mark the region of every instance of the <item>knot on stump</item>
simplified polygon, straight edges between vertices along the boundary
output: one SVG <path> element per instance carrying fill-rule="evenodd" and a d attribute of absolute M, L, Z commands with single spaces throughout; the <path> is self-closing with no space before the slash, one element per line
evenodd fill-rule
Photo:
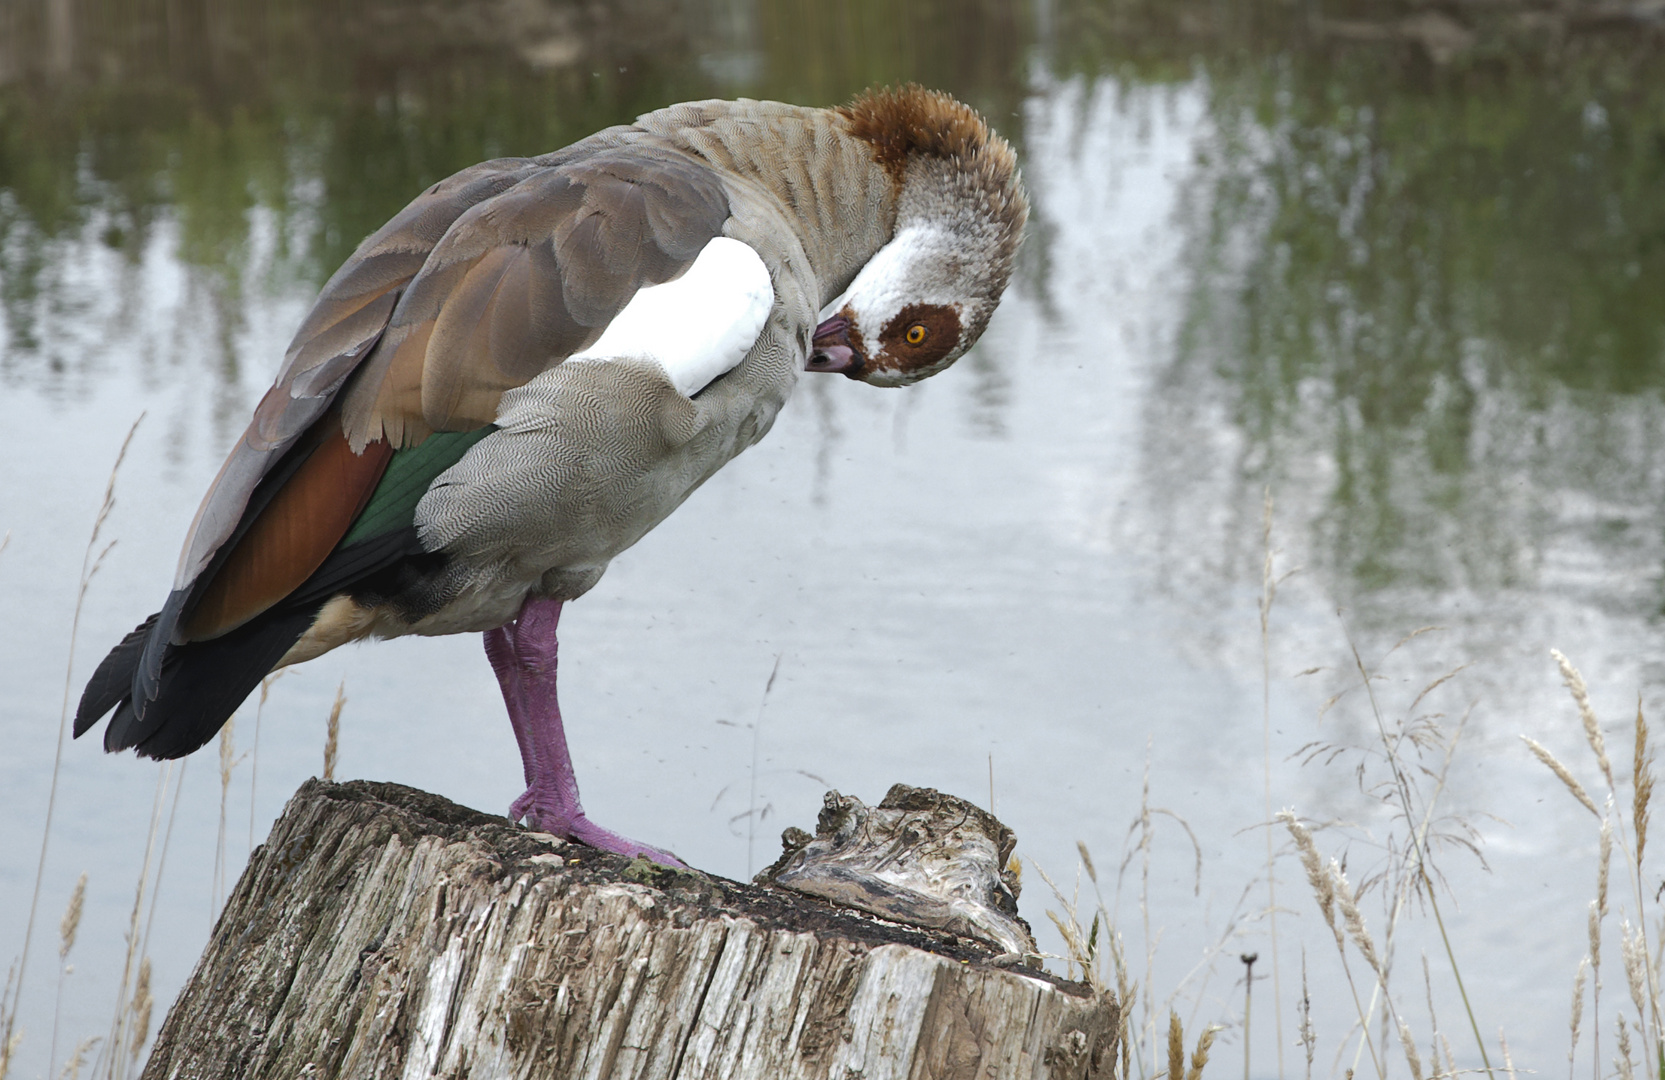
<path fill-rule="evenodd" d="M 867 807 L 860 799 L 828 791 L 814 837 L 795 827 L 782 833 L 783 855 L 754 879 L 758 884 L 775 884 L 899 922 L 941 930 L 991 943 L 1014 957 L 1032 957 L 1038 951 L 1028 925 L 1017 915 L 1018 875 L 1009 865 L 1016 841 L 1014 832 L 986 811 L 965 800 L 931 789 L 895 784 L 876 807 Z"/>

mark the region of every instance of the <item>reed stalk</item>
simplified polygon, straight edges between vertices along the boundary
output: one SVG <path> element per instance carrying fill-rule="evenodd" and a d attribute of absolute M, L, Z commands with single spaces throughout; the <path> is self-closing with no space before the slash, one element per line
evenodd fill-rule
<path fill-rule="evenodd" d="M 67 965 L 67 958 L 74 945 L 83 912 L 85 892 L 89 874 L 82 872 L 73 890 L 60 924 L 59 973 L 55 998 L 52 1032 L 49 1048 L 48 1067 L 56 1061 L 64 982 L 68 975 L 73 973 L 73 966 Z"/>
<path fill-rule="evenodd" d="M 1301 997 L 1299 1009 L 1300 1021 L 1298 1029 L 1299 1041 L 1304 1050 L 1305 1062 L 1305 1080 L 1311 1080 L 1316 1044 L 1316 1037 L 1311 1018 L 1311 1002 L 1308 987 L 1305 951 L 1303 946 L 1301 961 Z"/>
<path fill-rule="evenodd" d="M 262 681 L 255 717 L 255 728 L 252 748 L 250 753 L 251 771 L 249 802 L 249 819 L 248 848 L 251 858 L 254 845 L 257 801 L 258 758 L 263 710 L 273 685 L 292 668 L 284 668 L 265 677 Z"/>
<path fill-rule="evenodd" d="M 1584 990 L 1590 966 L 1590 957 L 1586 954 L 1581 960 L 1575 976 L 1572 1000 L 1569 1019 L 1570 1037 L 1568 1056 L 1569 1066 L 1569 1080 L 1573 1080 L 1576 1066 L 1575 1056 L 1581 1030 Z"/>
<path fill-rule="evenodd" d="M 1411 837 L 1415 871 L 1420 880 L 1440 934 L 1441 940 L 1487 1076 L 1493 1076 L 1493 1069 L 1473 1009 L 1437 898 L 1437 891 L 1429 871 L 1426 847 L 1428 827 L 1432 820 L 1433 806 L 1444 786 L 1446 773 L 1461 732 L 1460 727 L 1447 746 L 1445 766 L 1439 776 L 1439 784 L 1433 797 L 1429 799 L 1420 830 L 1412 830 Z M 1376 697 L 1371 677 L 1350 635 L 1348 641 L 1357 668 L 1363 680 L 1367 697 L 1394 781 L 1394 788 L 1408 827 L 1417 817 L 1413 807 L 1412 789 L 1398 755 L 1398 740 L 1390 738 L 1383 715 Z M 1390 920 L 1390 935 L 1401 904 L 1396 900 L 1394 915 Z M 1384 978 L 1382 988 L 1384 999 L 1391 1009 Z"/>
<path fill-rule="evenodd" d="M 1263 784 L 1266 856 L 1266 874 L 1272 969 L 1275 1041 L 1277 1048 L 1278 1075 L 1281 1080 L 1285 1074 L 1282 1004 L 1274 850 L 1271 825 L 1273 819 L 1270 704 L 1270 646 L 1269 621 L 1278 586 L 1288 575 L 1281 579 L 1274 572 L 1274 551 L 1271 545 L 1274 503 L 1269 485 L 1264 489 L 1263 522 L 1263 547 L 1264 555 L 1259 615 L 1262 659 L 1263 721 Z M 1245 1020 L 1245 1044 L 1248 1038 L 1247 1020 Z"/>
<path fill-rule="evenodd" d="M 184 775 L 189 762 L 188 758 L 178 759 L 178 772 L 167 826 L 164 832 L 162 848 L 157 861 L 156 871 L 150 892 L 150 903 L 139 955 L 149 955 L 149 942 L 152 927 L 154 923 L 167 856 L 170 849 L 171 837 L 181 801 Z"/>
<path fill-rule="evenodd" d="M 126 938 L 127 945 L 123 969 L 110 1028 L 94 1066 L 94 1075 L 102 1071 L 107 1080 L 117 1080 L 127 1074 L 126 1060 L 122 1050 L 131 1022 L 129 993 L 141 966 L 143 941 L 140 928 L 157 835 L 160 828 L 162 807 L 174 764 L 172 760 L 158 771 L 158 783 L 148 832 Z"/>
<path fill-rule="evenodd" d="M 106 488 L 85 549 L 69 635 L 63 696 L 46 813 L 29 912 L 25 925 L 23 943 L 9 1002 L 0 998 L 0 1017 L 5 1020 L 0 1032 L 0 1066 L 6 1064 L 15 1047 L 14 1030 L 17 1010 L 25 980 L 33 928 L 37 916 L 55 809 L 73 688 L 74 658 L 82 612 L 91 583 L 114 545 L 114 539 L 99 551 L 98 541 L 115 505 L 115 487 L 120 470 L 145 413 L 141 412 L 124 438 L 107 479 Z M 1 1080 L 6 1069 L 0 1067 Z"/>

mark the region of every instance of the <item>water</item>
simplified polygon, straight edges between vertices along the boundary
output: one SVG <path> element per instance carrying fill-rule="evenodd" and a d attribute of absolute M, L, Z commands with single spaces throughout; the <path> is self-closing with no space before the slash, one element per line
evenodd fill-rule
<path fill-rule="evenodd" d="M 1274 1010 L 1265 866 L 1267 805 L 1334 826 L 1317 837 L 1359 883 L 1386 868 L 1381 843 L 1404 832 L 1382 800 L 1385 769 L 1352 651 L 1385 677 L 1373 686 L 1387 720 L 1431 714 L 1463 735 L 1436 804 L 1440 903 L 1495 1065 L 1503 1027 L 1517 1067 L 1558 1068 L 1595 877 L 1596 826 L 1516 739 L 1539 738 L 1605 796 L 1547 649 L 1563 648 L 1588 674 L 1617 767 L 1627 773 L 1634 706 L 1659 707 L 1665 346 L 1665 85 L 1645 41 L 1575 32 L 1555 49 L 1499 14 L 1447 57 L 1450 32 L 1372 42 L 1343 9 L 1332 26 L 1271 9 L 1224 15 L 1213 6 L 972 8 L 720 3 L 647 11 L 468 5 L 441 17 L 385 6 L 189 7 L 121 16 L 65 0 L 7 11 L 0 46 L 0 486 L 2 654 L 0 960 L 20 952 L 42 837 L 82 555 L 117 451 L 139 415 L 80 617 L 72 693 L 109 645 L 162 600 L 189 517 L 318 285 L 356 243 L 424 185 L 485 156 L 543 151 L 672 100 L 742 94 L 830 104 L 873 82 L 911 77 L 971 100 L 1020 147 L 1036 215 L 1021 274 L 982 343 L 949 374 L 904 392 L 807 378 L 773 431 L 633 550 L 563 620 L 563 700 L 587 806 L 597 820 L 738 878 L 772 859 L 781 827 L 810 824 L 828 786 L 875 801 L 893 781 L 933 785 L 994 805 L 1021 838 L 1024 912 L 1049 952 L 1064 951 L 1037 866 L 1074 891 L 1079 839 L 1091 851 L 1136 979 L 1196 1025 L 1226 1023 L 1214 1069 L 1241 1063 L 1242 953 L 1258 952 L 1253 1072 L 1278 1074 L 1274 1024 L 1291 1043 L 1304 948 L 1322 1073 L 1352 1065 L 1351 997 L 1297 862 L 1276 833 L 1280 1017 Z M 329 703 L 345 685 L 339 776 L 397 780 L 498 812 L 519 792 L 515 747 L 477 638 L 348 648 L 294 671 L 239 714 L 226 795 L 212 749 L 174 769 L 66 745 L 23 1004 L 19 1076 L 47 1076 L 58 981 L 56 922 L 79 872 L 89 872 L 87 908 L 63 983 L 56 1057 L 108 1028 L 154 807 L 166 859 L 145 935 L 163 1005 L 187 976 L 222 896 L 294 787 L 320 770 Z M 1462 1066 L 1479 1063 L 1429 910 L 1417 903 L 1398 924 L 1392 986 L 1428 1058 L 1425 953 L 1436 1014 Z M 1264 681 L 1260 623 L 1267 491 L 1277 574 Z M 1614 914 L 1609 915 L 1604 1024 L 1625 999 Z M 1379 941 L 1388 920 L 1379 888 L 1363 905 Z M 1422 687 L 1464 662 L 1473 665 L 1416 702 Z"/>

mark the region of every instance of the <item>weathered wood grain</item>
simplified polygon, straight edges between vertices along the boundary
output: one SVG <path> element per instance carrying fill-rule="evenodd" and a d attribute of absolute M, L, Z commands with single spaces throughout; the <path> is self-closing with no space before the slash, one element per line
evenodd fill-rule
<path fill-rule="evenodd" d="M 147 1079 L 344 1077 L 593 1078 L 857 1078 L 1088 1077 L 1109 1074 L 1114 1054 L 1115 1002 L 1040 973 L 991 965 L 997 949 L 942 933 L 898 926 L 791 893 L 632 862 L 516 828 L 509 823 L 394 784 L 308 782 L 299 790 L 238 884 L 202 958 L 165 1023 L 144 1074 Z"/>

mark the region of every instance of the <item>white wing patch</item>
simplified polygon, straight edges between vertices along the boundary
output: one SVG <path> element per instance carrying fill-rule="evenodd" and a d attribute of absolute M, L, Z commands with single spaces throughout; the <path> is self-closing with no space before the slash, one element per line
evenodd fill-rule
<path fill-rule="evenodd" d="M 591 347 L 566 359 L 566 363 L 628 358 L 650 359 L 662 366 L 678 391 L 690 397 L 741 362 L 761 332 L 775 299 L 770 275 L 760 256 L 744 242 L 720 236 L 711 240 L 684 274 L 673 281 L 640 289 Z"/>

